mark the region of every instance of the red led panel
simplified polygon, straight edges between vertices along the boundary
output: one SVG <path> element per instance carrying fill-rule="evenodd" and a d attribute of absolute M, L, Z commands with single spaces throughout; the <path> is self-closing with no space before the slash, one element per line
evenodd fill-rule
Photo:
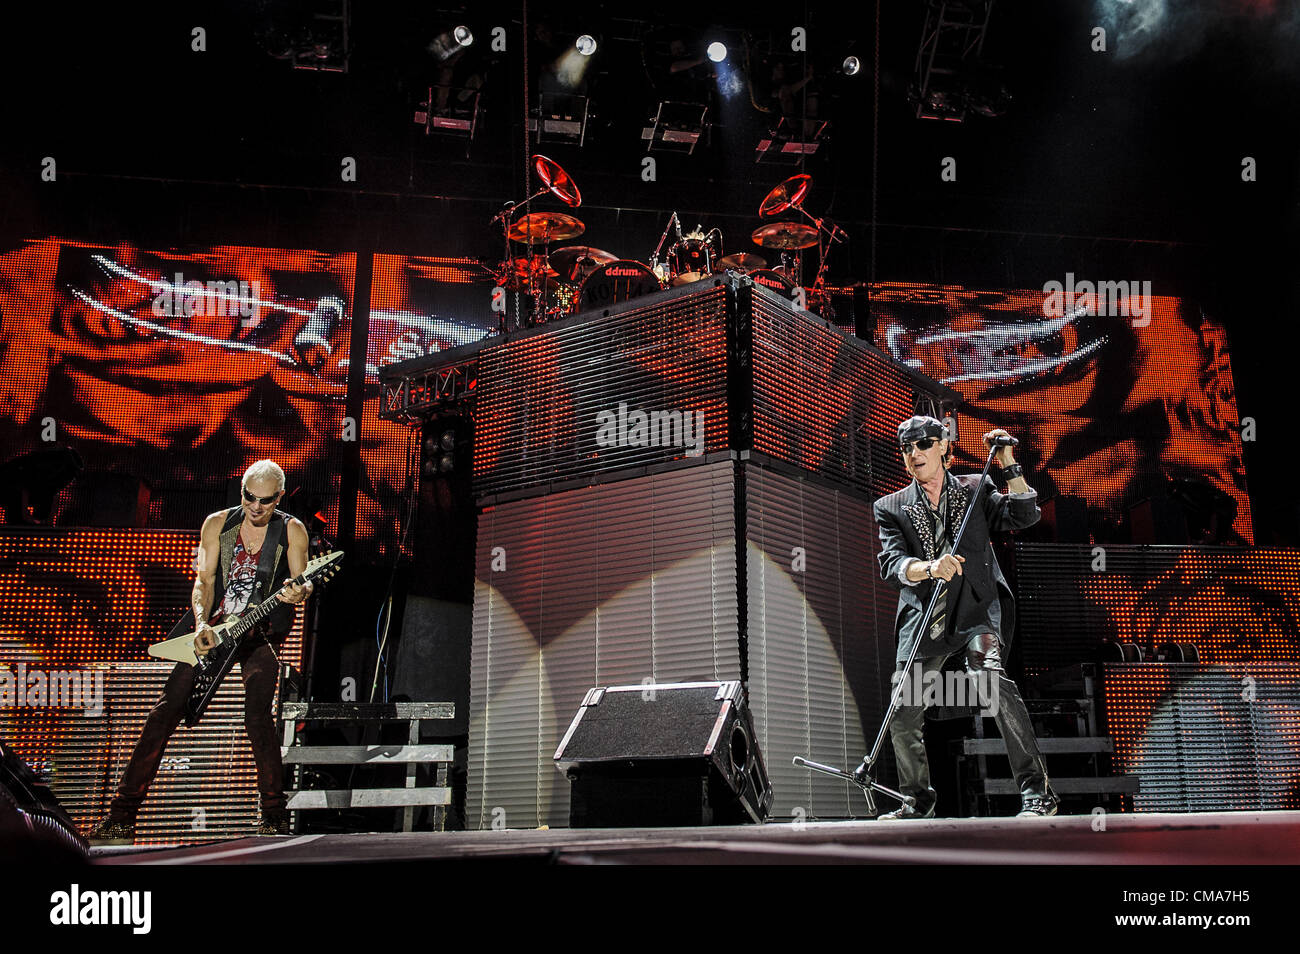
<path fill-rule="evenodd" d="M 726 293 L 721 286 L 666 294 L 651 305 L 623 306 L 585 321 L 554 324 L 481 351 L 475 412 L 474 491 L 481 495 L 512 491 L 596 475 L 623 468 L 683 460 L 724 448 L 727 440 Z"/>
<path fill-rule="evenodd" d="M 1300 551 L 1233 547 L 1107 546 L 1098 550 L 1087 546 L 1019 542 L 1015 552 L 1019 634 L 1026 671 L 1038 672 L 1095 659 L 1103 641 L 1136 643 L 1150 656 L 1166 643 L 1195 643 L 1203 662 L 1300 661 L 1300 627 L 1293 609 L 1300 604 Z"/>
<path fill-rule="evenodd" d="M 104 812 L 149 709 L 155 703 L 174 664 L 148 659 L 146 646 L 163 638 L 186 611 L 194 578 L 193 561 L 199 534 L 148 530 L 97 530 L 0 527 L 0 669 L 11 693 L 21 684 L 23 693 L 0 707 L 0 736 L 30 765 L 48 776 L 54 792 L 78 824 L 86 828 Z M 140 821 L 139 840 L 208 840 L 216 836 L 249 834 L 255 822 L 255 770 L 243 727 L 243 690 L 237 670 L 223 685 L 213 706 L 196 729 L 180 729 L 173 739 Z M 301 613 L 278 655 L 283 663 L 300 666 L 302 643 Z"/>
<path fill-rule="evenodd" d="M 914 399 L 929 387 L 860 341 L 806 313 L 798 313 L 757 292 L 754 296 L 754 450 L 878 495 L 898 489 L 908 481 L 898 449 L 897 424 L 915 414 Z"/>
<path fill-rule="evenodd" d="M 1229 350 L 1224 328 L 1179 298 L 1147 295 L 1142 298 L 1081 295 L 1056 318 L 1052 299 L 1042 290 L 972 291 L 956 287 L 884 283 L 872 288 L 875 342 L 884 352 L 963 394 L 975 413 L 958 417 L 960 464 L 979 470 L 986 456 L 980 436 L 994 425 L 1006 428 L 1022 441 L 1017 453 L 1031 483 L 1044 497 L 1061 494 L 1081 497 L 1101 513 L 1120 513 L 1139 500 L 1162 493 L 1170 478 L 1198 483 L 1231 514 L 1232 543 L 1253 543 L 1253 538 Z"/>
<path fill-rule="evenodd" d="M 1162 664 L 1106 664 L 1102 676 L 1106 729 L 1115 744 L 1114 772 L 1138 776 L 1141 788 L 1132 801 L 1137 811 L 1300 810 L 1300 664 L 1293 663 L 1239 663 L 1216 665 Z"/>

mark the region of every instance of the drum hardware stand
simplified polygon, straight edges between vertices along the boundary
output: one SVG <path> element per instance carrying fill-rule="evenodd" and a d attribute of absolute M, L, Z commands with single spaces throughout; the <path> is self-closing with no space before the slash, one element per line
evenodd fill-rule
<path fill-rule="evenodd" d="M 939 579 L 922 619 L 906 663 L 901 670 L 903 677 L 896 680 L 891 696 L 890 703 L 871 750 L 854 772 L 850 773 L 800 757 L 793 757 L 793 764 L 842 779 L 858 786 L 862 791 L 866 800 L 870 817 L 878 816 L 873 791 L 882 792 L 911 807 L 915 807 L 915 799 L 874 781 L 874 768 L 883 747 L 884 740 L 894 717 L 901 707 L 901 699 L 907 683 L 906 673 L 910 673 L 940 597 L 948 581 Z M 950 552 L 956 554 L 972 514 L 975 510 L 999 444 L 993 443 L 978 483 L 956 535 Z"/>
<path fill-rule="evenodd" d="M 652 271 L 658 276 L 658 269 L 660 265 L 659 256 L 670 231 L 675 224 L 677 239 L 680 244 L 683 239 L 680 222 L 677 211 L 673 211 L 663 234 L 649 260 L 649 264 Z"/>
<path fill-rule="evenodd" d="M 533 199 L 550 192 L 567 205 L 575 208 L 581 205 L 581 192 L 561 166 L 541 154 L 532 156 L 533 169 L 542 181 L 542 187 L 521 202 L 509 202 L 490 220 L 489 225 L 501 222 L 505 247 L 504 263 L 513 263 L 510 253 L 512 222 L 515 213 L 522 208 L 527 213 Z M 528 276 L 527 294 L 533 301 L 532 323 L 545 320 L 545 274 L 540 283 L 537 276 L 534 234 L 530 224 L 526 235 L 527 252 L 525 259 Z M 548 227 L 542 234 L 542 253 L 543 274 L 549 258 L 548 251 L 552 236 Z M 516 322 L 518 326 L 521 299 L 520 288 L 515 286 Z M 576 220 L 571 220 L 580 235 L 583 226 Z M 531 218 L 531 214 L 525 214 L 525 222 Z M 504 331 L 505 321 L 503 316 L 501 326 Z"/>

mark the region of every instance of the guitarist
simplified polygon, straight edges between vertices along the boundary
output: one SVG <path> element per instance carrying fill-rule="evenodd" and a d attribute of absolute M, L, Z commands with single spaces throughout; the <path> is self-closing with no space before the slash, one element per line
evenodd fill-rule
<path fill-rule="evenodd" d="M 211 514 L 204 520 L 196 563 L 197 575 L 192 594 L 192 619 L 201 621 L 196 629 L 195 650 L 201 656 L 219 643 L 210 625 L 215 606 L 223 617 L 237 616 L 274 592 L 285 605 L 246 636 L 236 652 L 245 690 L 245 728 L 252 746 L 260 796 L 258 835 L 288 834 L 280 744 L 271 707 L 279 676 L 276 650 L 293 625 L 293 606 L 306 601 L 313 585 L 284 584 L 304 572 L 308 561 L 308 534 L 302 522 L 275 509 L 285 487 L 285 472 L 272 460 L 261 460 L 249 466 L 241 481 L 241 506 Z M 105 819 L 87 836 L 95 844 L 128 844 L 133 841 L 136 815 L 156 774 L 167 743 L 181 720 L 195 680 L 195 667 L 179 662 L 167 681 L 161 698 L 150 712 Z M 194 627 L 188 613 L 173 633 L 181 634 Z"/>

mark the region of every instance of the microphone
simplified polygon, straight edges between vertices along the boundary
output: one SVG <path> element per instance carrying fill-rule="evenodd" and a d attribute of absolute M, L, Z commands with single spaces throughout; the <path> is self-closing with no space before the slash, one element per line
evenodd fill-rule
<path fill-rule="evenodd" d="M 1004 435 L 994 438 L 992 444 L 997 447 L 1016 446 L 1020 443 L 1016 438 Z"/>
<path fill-rule="evenodd" d="M 516 203 L 512 201 L 508 201 L 503 207 L 500 212 L 493 216 L 489 223 L 490 224 L 494 224 L 498 221 L 504 220 L 515 207 Z"/>

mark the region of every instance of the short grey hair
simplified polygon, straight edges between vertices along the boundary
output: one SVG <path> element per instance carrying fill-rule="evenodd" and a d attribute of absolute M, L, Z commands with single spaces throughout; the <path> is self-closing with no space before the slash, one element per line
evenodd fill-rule
<path fill-rule="evenodd" d="M 255 462 L 247 468 L 243 476 L 241 484 L 241 491 L 246 488 L 250 481 L 275 480 L 277 492 L 284 491 L 286 480 L 284 472 L 273 460 L 264 459 Z"/>

